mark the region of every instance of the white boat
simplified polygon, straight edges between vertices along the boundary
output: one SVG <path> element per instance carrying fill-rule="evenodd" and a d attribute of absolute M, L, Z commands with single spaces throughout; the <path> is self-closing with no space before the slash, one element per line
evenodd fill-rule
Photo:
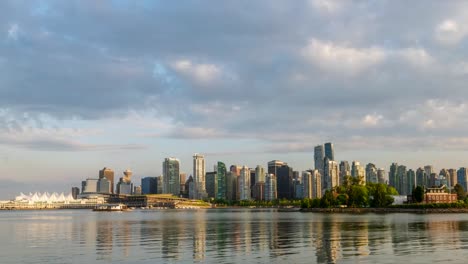
<path fill-rule="evenodd" d="M 118 211 L 128 211 L 130 210 L 126 205 L 122 204 L 100 204 L 102 205 L 98 205 L 92 210 L 95 211 L 105 211 L 109 212 Z"/>

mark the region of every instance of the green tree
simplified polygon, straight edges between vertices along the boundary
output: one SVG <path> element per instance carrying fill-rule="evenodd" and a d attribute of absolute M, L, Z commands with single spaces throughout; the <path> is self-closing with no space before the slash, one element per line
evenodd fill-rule
<path fill-rule="evenodd" d="M 457 183 L 454 187 L 454 190 L 457 195 L 458 200 L 464 200 L 466 197 L 466 193 L 461 185 Z"/>
<path fill-rule="evenodd" d="M 325 193 L 325 194 L 321 199 L 320 203 L 320 207 L 324 208 L 328 208 L 336 206 L 336 201 L 334 197 L 333 192 L 329 190 L 328 189 Z"/>
<path fill-rule="evenodd" d="M 386 185 L 384 184 L 372 184 L 369 189 L 369 193 L 371 194 L 372 198 L 370 202 L 370 206 L 379 208 L 388 206 L 392 204 L 394 200 L 388 193 L 388 189 Z"/>
<path fill-rule="evenodd" d="M 418 203 L 422 202 L 424 198 L 424 191 L 423 187 L 419 186 L 418 186 L 413 189 L 412 196 L 415 202 L 416 201 Z"/>
<path fill-rule="evenodd" d="M 348 206 L 353 207 L 367 207 L 369 204 L 369 195 L 368 190 L 365 186 L 357 185 L 353 185 L 351 188 L 349 193 Z"/>

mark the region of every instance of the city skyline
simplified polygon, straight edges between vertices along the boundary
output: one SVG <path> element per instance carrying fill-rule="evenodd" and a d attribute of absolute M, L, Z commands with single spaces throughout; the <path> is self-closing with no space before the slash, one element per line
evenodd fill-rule
<path fill-rule="evenodd" d="M 192 156 L 194 152 L 204 153 L 207 171 L 220 160 L 227 165 L 242 164 L 251 168 L 275 160 L 281 160 L 300 172 L 314 167 L 314 147 L 321 142 L 333 142 L 335 161 L 359 161 L 362 167 L 371 162 L 388 173 L 393 162 L 415 169 L 431 164 L 435 169 L 468 167 L 468 129 L 468 108 L 466 84 L 468 80 L 468 30 L 466 26 L 468 3 L 433 1 L 374 1 L 362 2 L 323 0 L 307 0 L 288 3 L 264 1 L 249 4 L 249 8 L 241 1 L 219 3 L 187 1 L 182 5 L 173 1 L 137 3 L 125 0 L 104 2 L 84 1 L 73 5 L 48 0 L 35 2 L 0 1 L 0 164 L 0 198 L 8 198 L 22 191 L 67 191 L 87 178 L 97 178 L 96 171 L 106 166 L 119 173 L 130 167 L 137 183 L 141 177 L 161 175 L 164 157 L 180 158 L 180 171 L 192 175 Z M 417 10 L 424 16 L 413 16 L 407 10 Z"/>

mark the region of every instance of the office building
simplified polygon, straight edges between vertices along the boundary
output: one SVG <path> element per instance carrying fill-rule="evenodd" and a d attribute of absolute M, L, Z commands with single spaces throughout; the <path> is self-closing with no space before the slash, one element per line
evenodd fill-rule
<path fill-rule="evenodd" d="M 217 172 L 216 171 L 212 172 L 207 172 L 205 178 L 207 198 L 216 198 L 217 196 L 217 187 L 218 189 L 217 182 Z"/>
<path fill-rule="evenodd" d="M 467 168 L 463 167 L 461 167 L 457 172 L 457 183 L 462 186 L 465 192 L 468 190 L 468 172 Z"/>
<path fill-rule="evenodd" d="M 407 172 L 407 182 L 405 186 L 404 186 L 406 189 L 406 193 L 407 195 L 411 195 L 413 191 L 413 190 L 416 186 L 416 174 L 414 170 L 410 169 Z"/>
<path fill-rule="evenodd" d="M 287 163 L 282 161 L 277 160 L 273 160 L 273 161 L 268 162 L 268 174 L 275 174 L 273 175 L 277 176 L 277 169 L 282 166 L 285 165 L 287 165 Z"/>
<path fill-rule="evenodd" d="M 226 199 L 229 201 L 233 201 L 237 200 L 237 193 L 238 193 L 237 189 L 238 182 L 237 184 L 238 175 L 234 172 L 230 170 L 226 174 Z M 231 168 L 232 170 L 232 165 Z M 239 173 L 240 175 L 240 170 Z"/>
<path fill-rule="evenodd" d="M 216 198 L 219 199 L 226 199 L 227 195 L 226 196 L 227 186 L 227 172 L 226 165 L 222 162 L 218 161 L 216 166 L 215 169 L 217 173 L 216 175 L 217 177 L 217 187 Z"/>
<path fill-rule="evenodd" d="M 239 200 L 250 200 L 251 198 L 250 179 L 250 170 L 247 166 L 243 166 L 238 180 Z"/>
<path fill-rule="evenodd" d="M 99 179 L 105 178 L 109 181 L 110 187 L 110 193 L 114 193 L 114 187 L 115 189 L 114 180 L 114 172 L 112 169 L 105 167 L 103 169 L 99 171 Z"/>
<path fill-rule="evenodd" d="M 416 170 L 416 186 L 427 187 L 429 187 L 425 170 L 421 167 Z"/>
<path fill-rule="evenodd" d="M 334 148 L 332 143 L 325 143 L 324 145 L 325 153 L 324 158 L 326 158 L 333 161 L 335 160 L 334 155 Z"/>
<path fill-rule="evenodd" d="M 255 169 L 255 173 L 256 179 L 255 177 L 255 182 L 265 182 L 265 170 L 261 165 L 257 165 Z"/>
<path fill-rule="evenodd" d="M 339 167 L 339 185 L 343 185 L 347 176 L 351 176 L 351 169 L 349 164 L 348 161 L 341 161 Z"/>
<path fill-rule="evenodd" d="M 77 199 L 77 197 L 80 193 L 80 189 L 77 187 L 72 187 L 71 192 L 73 199 Z"/>
<path fill-rule="evenodd" d="M 406 187 L 408 184 L 407 177 L 407 173 L 406 166 L 402 165 L 401 165 L 397 167 L 397 170 L 398 186 L 395 187 L 399 194 L 402 195 L 408 195 Z"/>
<path fill-rule="evenodd" d="M 317 169 L 323 176 L 324 166 L 324 160 L 325 156 L 324 149 L 323 145 L 319 145 L 314 147 L 314 163 L 315 169 Z"/>
<path fill-rule="evenodd" d="M 205 179 L 206 172 L 205 165 L 205 160 L 203 155 L 196 153 L 193 156 L 193 177 L 195 186 L 195 190 L 197 197 L 197 199 L 205 199 L 207 195 L 205 187 L 206 186 Z"/>
<path fill-rule="evenodd" d="M 82 193 L 84 194 L 88 194 L 97 193 L 98 191 L 98 179 L 87 178 L 85 182 L 84 181 L 84 186 L 82 183 Z"/>
<path fill-rule="evenodd" d="M 397 175 L 398 163 L 392 163 L 390 167 L 389 176 L 389 185 L 397 189 L 399 188 L 399 179 Z"/>
<path fill-rule="evenodd" d="M 265 200 L 269 201 L 276 200 L 277 198 L 277 191 L 276 176 L 273 174 L 267 174 L 265 177 Z"/>
<path fill-rule="evenodd" d="M 180 162 L 177 158 L 169 157 L 170 158 L 165 158 L 165 159 L 162 165 L 163 167 L 163 193 L 167 194 L 171 194 L 177 196 L 181 195 L 180 194 Z"/>
<path fill-rule="evenodd" d="M 106 194 L 110 194 L 111 192 L 111 183 L 107 178 L 103 177 L 98 179 L 97 188 L 97 192 L 99 193 Z"/>
<path fill-rule="evenodd" d="M 157 194 L 157 190 L 158 184 L 157 177 L 145 177 L 141 179 L 141 184 L 142 194 Z"/>
<path fill-rule="evenodd" d="M 293 185 L 293 168 L 289 167 L 286 163 L 276 169 L 276 177 L 277 195 L 278 199 L 293 199 L 294 188 Z"/>
<path fill-rule="evenodd" d="M 449 188 L 453 188 L 458 182 L 457 177 L 457 170 L 455 169 L 449 169 L 448 171 L 449 177 L 448 182 L 449 180 L 449 186 L 450 184 Z"/>
<path fill-rule="evenodd" d="M 379 183 L 384 184 L 388 184 L 388 182 L 385 170 L 386 169 L 380 168 L 377 171 L 378 184 Z"/>
<path fill-rule="evenodd" d="M 372 163 L 368 163 L 366 166 L 365 172 L 366 176 L 366 182 L 373 183 L 378 183 L 377 169 L 375 165 Z"/>

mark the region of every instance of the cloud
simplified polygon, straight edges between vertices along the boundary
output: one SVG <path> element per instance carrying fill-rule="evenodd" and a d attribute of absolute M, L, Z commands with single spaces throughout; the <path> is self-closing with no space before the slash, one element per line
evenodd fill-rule
<path fill-rule="evenodd" d="M 379 122 L 383 119 L 383 116 L 375 113 L 373 114 L 368 114 L 363 118 L 361 123 L 365 126 L 371 127 L 376 126 L 380 123 Z"/>
<path fill-rule="evenodd" d="M 11 24 L 7 31 L 7 38 L 14 40 L 17 40 L 19 35 L 20 29 L 18 24 L 14 23 L 12 24 Z"/>
<path fill-rule="evenodd" d="M 222 71 L 220 67 L 216 65 L 212 64 L 200 64 L 194 63 L 189 60 L 184 59 L 182 60 L 178 60 L 172 63 L 173 69 L 184 76 L 201 85 L 209 85 L 221 77 Z"/>
<path fill-rule="evenodd" d="M 308 43 L 301 51 L 301 55 L 308 61 L 324 70 L 335 72 L 341 74 L 346 74 L 355 75 L 367 71 L 385 60 L 386 54 L 384 50 L 375 47 L 369 48 L 355 48 L 343 45 L 338 45 L 331 42 L 327 42 L 312 38 Z"/>
<path fill-rule="evenodd" d="M 457 44 L 467 35 L 468 31 L 461 25 L 455 21 L 450 19 L 447 19 L 438 24 L 435 29 L 435 37 L 438 42 L 445 45 L 455 45 Z"/>

